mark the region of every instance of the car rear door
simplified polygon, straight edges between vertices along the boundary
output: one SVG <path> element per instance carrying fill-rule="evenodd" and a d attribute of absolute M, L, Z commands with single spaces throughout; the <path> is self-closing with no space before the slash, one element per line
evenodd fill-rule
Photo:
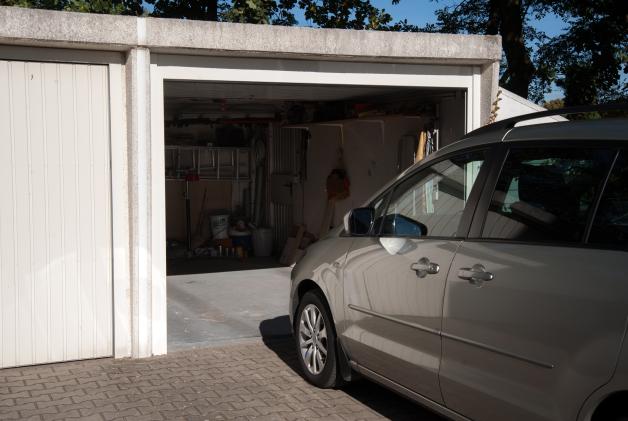
<path fill-rule="evenodd" d="M 484 176 L 481 169 L 487 149 L 456 153 L 442 159 L 407 177 L 371 205 L 378 211 L 374 233 L 365 237 L 356 237 L 348 254 L 344 272 L 345 328 L 341 336 L 353 360 L 362 367 L 435 401 L 442 402 L 438 380 L 441 351 L 440 335 L 443 297 L 447 273 L 455 252 L 461 241 L 461 232 L 466 233 L 473 211 L 467 204 L 474 203 L 481 190 L 472 186 L 480 184 Z"/>
<path fill-rule="evenodd" d="M 628 233 L 626 186 L 626 151 L 619 155 L 616 146 L 565 142 L 545 144 L 519 142 L 504 146 L 504 160 L 494 166 L 475 214 L 469 237 L 458 250 L 448 276 L 443 313 L 443 356 L 440 373 L 440 382 L 445 403 L 451 409 L 477 420 L 575 420 L 581 404 L 593 390 L 608 381 L 612 375 L 628 315 L 628 261 L 625 250 Z M 613 188 L 623 201 L 601 196 L 604 184 L 614 179 L 610 171 L 613 163 L 618 174 Z M 622 250 L 613 249 L 613 241 L 623 241 Z M 624 227 L 619 235 L 614 224 Z M 599 205 L 595 224 L 591 223 Z"/>

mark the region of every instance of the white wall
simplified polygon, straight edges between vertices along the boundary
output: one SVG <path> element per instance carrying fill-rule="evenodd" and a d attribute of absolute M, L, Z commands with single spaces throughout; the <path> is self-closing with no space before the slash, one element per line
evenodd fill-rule
<path fill-rule="evenodd" d="M 465 114 L 465 95 L 462 91 L 458 91 L 455 97 L 448 97 L 441 100 L 440 105 L 439 114 L 440 122 L 439 126 L 440 130 L 440 147 L 446 146 L 460 139 L 466 132 L 466 126 L 464 118 L 460 118 Z"/>
<path fill-rule="evenodd" d="M 343 126 L 344 142 L 342 140 L 339 126 L 312 125 L 310 129 L 311 136 L 307 152 L 308 167 L 306 180 L 302 187 L 305 199 L 302 219 L 301 208 L 303 204 L 300 186 L 295 186 L 295 223 L 304 223 L 310 232 L 319 233 L 327 201 L 326 190 L 326 179 L 337 163 L 338 148 L 342 146 L 344 153 L 344 161 L 351 185 L 351 196 L 337 203 L 334 215 L 334 225 L 341 223 L 343 215 L 353 208 L 360 206 L 380 188 L 398 174 L 397 167 L 397 156 L 400 139 L 405 135 L 417 135 L 428 119 L 389 117 L 384 120 L 384 133 L 380 123 L 368 121 L 349 121 Z"/>
<path fill-rule="evenodd" d="M 534 103 L 503 88 L 499 88 L 498 103 L 498 107 L 496 121 L 531 113 L 543 111 L 546 111 L 546 109 Z M 557 116 L 552 116 L 543 118 L 531 120 L 519 123 L 518 125 L 525 125 L 543 123 L 549 123 L 562 121 L 566 121 L 565 117 Z"/>

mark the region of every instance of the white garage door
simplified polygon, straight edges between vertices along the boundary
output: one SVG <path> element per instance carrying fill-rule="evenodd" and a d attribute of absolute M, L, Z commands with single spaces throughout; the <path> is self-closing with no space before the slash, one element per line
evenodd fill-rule
<path fill-rule="evenodd" d="M 111 195 L 108 85 L 107 66 L 8 61 L 0 61 L 0 367 L 6 367 L 112 355 L 112 294 Z"/>

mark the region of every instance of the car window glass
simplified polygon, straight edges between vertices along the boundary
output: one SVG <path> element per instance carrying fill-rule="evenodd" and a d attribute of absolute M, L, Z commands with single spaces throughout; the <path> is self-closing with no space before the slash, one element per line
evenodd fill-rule
<path fill-rule="evenodd" d="M 399 185 L 394 191 L 392 196 L 383 221 L 382 234 L 386 235 L 418 237 L 423 236 L 433 236 L 456 237 L 458 226 L 467 201 L 484 159 L 484 151 L 465 154 L 438 162 L 410 177 Z"/>
<path fill-rule="evenodd" d="M 589 238 L 589 243 L 618 247 L 628 249 L 628 151 L 623 150 L 620 154 L 611 173 L 602 196 L 591 230 Z"/>
<path fill-rule="evenodd" d="M 613 154 L 612 150 L 574 148 L 523 148 L 511 150 L 504 165 L 493 194 L 481 237 L 488 238 L 535 242 L 576 242 L 581 241 L 591 205 L 610 164 Z"/>
<path fill-rule="evenodd" d="M 381 224 L 383 219 L 383 215 L 385 208 L 386 202 L 390 192 L 386 192 L 378 198 L 373 201 L 369 206 L 374 209 L 374 222 L 373 227 L 371 232 L 376 235 L 380 232 Z"/>

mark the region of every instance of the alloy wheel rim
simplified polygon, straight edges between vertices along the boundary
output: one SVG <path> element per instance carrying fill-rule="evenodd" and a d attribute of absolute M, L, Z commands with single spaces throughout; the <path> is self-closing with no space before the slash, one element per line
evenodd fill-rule
<path fill-rule="evenodd" d="M 299 324 L 299 343 L 302 360 L 310 373 L 316 375 L 320 374 L 326 365 L 328 350 L 328 342 L 327 331 L 321 311 L 314 304 L 308 304 L 301 313 Z"/>

